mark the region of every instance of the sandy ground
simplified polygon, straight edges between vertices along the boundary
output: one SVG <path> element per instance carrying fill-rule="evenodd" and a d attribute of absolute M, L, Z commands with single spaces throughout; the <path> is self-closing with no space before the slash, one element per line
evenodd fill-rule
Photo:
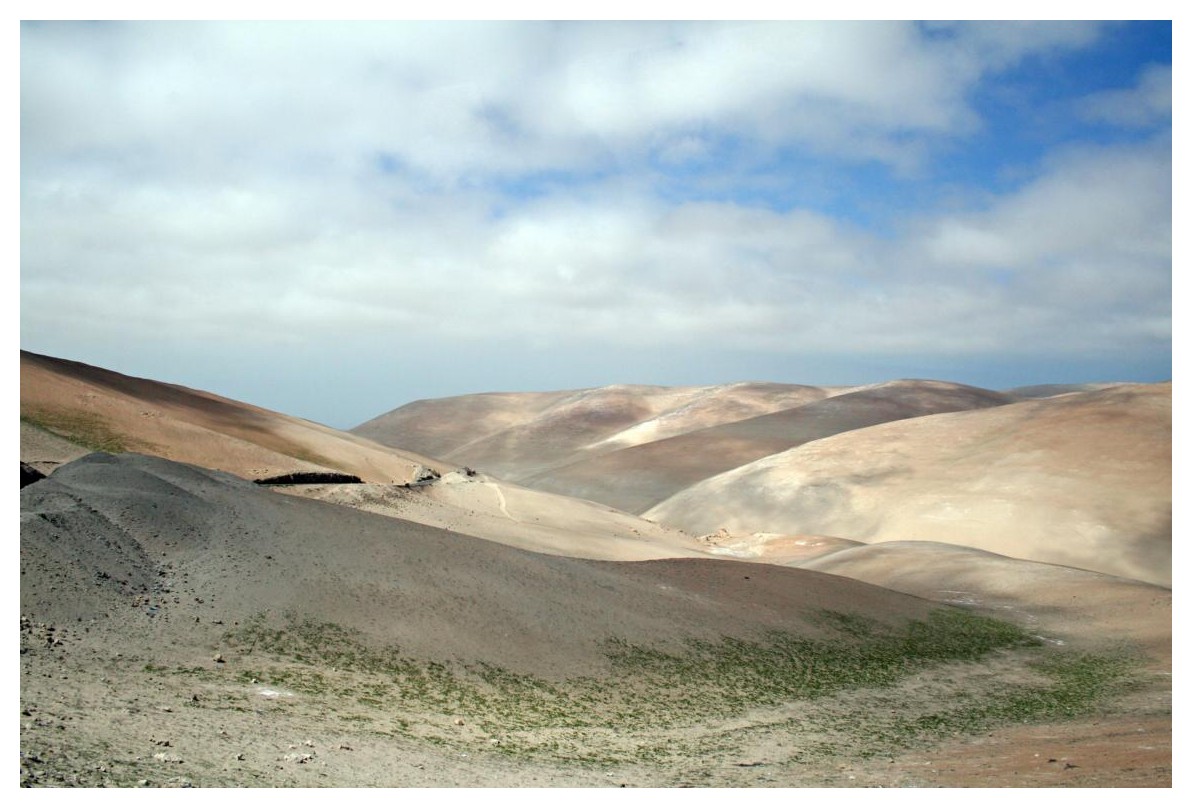
<path fill-rule="evenodd" d="M 234 637 L 259 617 L 274 629 L 297 617 L 352 629 L 372 647 L 398 647 L 407 657 L 439 665 L 496 664 L 515 674 L 562 682 L 570 677 L 615 675 L 599 642 L 612 633 L 642 646 L 674 649 L 683 638 L 760 637 L 771 628 L 822 635 L 814 616 L 826 607 L 890 624 L 925 615 L 934 607 L 926 600 L 832 575 L 775 565 L 694 559 L 612 563 L 536 554 L 388 517 L 280 494 L 226 474 L 135 455 L 90 455 L 22 490 L 21 781 L 28 785 L 765 786 L 944 785 L 983 782 L 1005 785 L 1166 785 L 1170 775 L 1170 680 L 1142 670 L 1139 688 L 1105 700 L 1089 718 L 913 744 L 880 760 L 811 752 L 863 716 L 931 710 L 950 695 L 1025 676 L 1012 654 L 907 679 L 892 690 L 853 690 L 825 699 L 752 709 L 719 719 L 619 731 L 519 730 L 513 715 L 492 717 L 467 701 L 434 709 L 412 706 L 364 668 L 299 665 Z M 1065 768 L 1023 757 L 1024 748 L 1073 765 Z M 1048 629 L 1063 628 L 1053 613 Z"/>
<path fill-rule="evenodd" d="M 749 464 L 696 484 L 646 512 L 645 517 L 701 535 L 723 528 L 734 534 L 761 532 L 834 535 L 868 543 L 899 540 L 936 541 L 969 546 L 1019 558 L 1083 568 L 1165 585 L 1171 582 L 1171 384 L 1122 386 L 974 411 L 927 416 L 845 432 Z"/>
<path fill-rule="evenodd" d="M 842 430 L 736 470 L 746 493 L 713 476 L 646 519 L 594 502 L 558 496 L 292 418 L 194 391 L 22 352 L 21 460 L 53 475 L 21 492 L 21 780 L 23 785 L 768 787 L 785 786 L 1171 786 L 1170 385 L 1117 386 L 963 412 Z M 611 661 L 609 638 L 660 653 L 680 653 L 690 641 L 758 642 L 775 630 L 817 640 L 837 636 L 822 623 L 825 608 L 894 629 L 943 605 L 1010 620 L 1043 640 L 1039 651 L 1006 652 L 905 677 L 892 685 L 675 720 L 661 705 L 656 722 L 614 706 L 655 674 L 626 674 Z M 530 449 L 541 451 L 522 470 L 588 457 L 651 457 L 651 447 L 680 442 L 675 458 L 700 454 L 689 434 L 744 430 L 788 441 L 798 407 L 824 416 L 797 429 L 829 428 L 831 416 L 872 418 L 875 401 L 894 390 L 898 411 L 907 395 L 974 395 L 940 383 L 899 383 L 855 390 L 753 384 L 703 388 L 618 387 L 544 394 L 494 394 L 412 405 L 377 421 L 417 426 L 432 447 L 458 445 L 458 421 L 474 421 L 476 445 L 496 461 Z M 915 737 L 876 751 L 863 728 L 912 725 L 945 705 L 1037 684 L 1031 655 L 1128 654 L 1131 682 L 1071 718 Z M 851 487 L 854 516 L 870 503 L 898 530 L 888 535 L 850 528 L 792 505 L 759 511 L 756 504 L 821 485 L 787 461 L 814 455 L 822 478 Z M 966 524 L 1002 525 L 1002 544 L 988 548 L 979 530 L 947 533 L 947 541 L 907 541 L 924 502 L 957 504 L 961 482 L 986 505 L 968 506 Z M 487 697 L 510 686 L 531 713 L 553 703 L 555 689 L 591 686 L 593 726 L 535 725 Z M 267 489 L 244 479 L 303 469 L 332 469 L 360 475 L 368 483 Z M 99 455 L 44 428 L 55 418 L 59 431 L 94 441 L 112 440 L 147 454 Z M 1101 531 L 1085 547 L 1111 575 L 1062 544 L 1094 520 Z M 717 461 L 695 456 L 643 467 L 658 479 Z M 708 709 L 706 693 L 694 687 L 678 711 Z M 404 485 L 428 468 L 444 475 L 432 485 Z M 450 698 L 427 701 L 426 681 Z M 609 490 L 633 483 L 627 469 Z"/>
<path fill-rule="evenodd" d="M 708 542 L 603 505 L 526 488 L 478 473 L 469 475 L 456 471 L 445 475 L 435 484 L 414 487 L 389 485 L 308 485 L 279 487 L 282 493 L 329 502 L 433 526 L 535 552 L 579 558 L 625 561 L 686 557 L 709 557 L 717 554 Z"/>

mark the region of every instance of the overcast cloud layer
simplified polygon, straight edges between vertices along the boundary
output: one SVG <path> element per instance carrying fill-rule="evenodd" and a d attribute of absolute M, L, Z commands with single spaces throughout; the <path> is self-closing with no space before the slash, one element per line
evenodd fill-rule
<path fill-rule="evenodd" d="M 413 399 L 494 389 L 551 389 L 612 383 L 715 383 L 753 378 L 808 383 L 865 383 L 903 376 L 937 377 L 994 387 L 1050 381 L 1155 380 L 1171 376 L 1171 28 L 1117 24 L 23 24 L 21 28 L 21 347 L 205 389 L 345 428 Z"/>

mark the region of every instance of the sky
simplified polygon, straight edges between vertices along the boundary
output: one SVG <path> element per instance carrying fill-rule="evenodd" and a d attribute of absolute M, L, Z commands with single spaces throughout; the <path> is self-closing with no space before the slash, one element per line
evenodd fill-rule
<path fill-rule="evenodd" d="M 1170 22 L 850 22 L 535 22 L 471 23 L 25 22 L 20 27 L 20 348 L 201 389 L 345 429 L 413 400 L 496 390 L 554 390 L 614 384 L 706 385 L 751 380 L 833 385 L 928 377 L 999 389 L 1039 383 L 1167 380 L 1172 376 L 1172 27 Z"/>

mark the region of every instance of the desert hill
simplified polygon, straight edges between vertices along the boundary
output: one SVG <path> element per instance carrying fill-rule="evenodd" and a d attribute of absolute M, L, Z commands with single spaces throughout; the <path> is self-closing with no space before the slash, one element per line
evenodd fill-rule
<path fill-rule="evenodd" d="M 601 504 L 537 490 L 205 393 L 22 352 L 22 458 L 51 476 L 21 473 L 21 783 L 71 785 L 1153 785 L 1170 784 L 1170 587 L 929 541 L 884 540 L 779 518 L 749 521 L 750 503 L 807 483 L 787 475 L 704 492 L 672 518 L 649 521 Z M 732 439 L 758 447 L 800 435 L 806 442 L 698 483 L 668 502 L 786 457 L 814 457 L 807 479 L 861 487 L 860 464 L 873 463 L 876 507 L 899 527 L 915 515 L 907 491 L 938 498 L 957 487 L 971 496 L 993 492 L 1004 506 L 973 517 L 1009 516 L 1026 547 L 1059 545 L 1095 519 L 1119 565 L 1133 579 L 1170 565 L 1170 385 L 1117 386 L 1007 404 L 998 394 L 942 383 L 900 382 L 846 390 L 757 384 L 685 389 L 623 387 L 565 393 L 460 397 L 449 420 L 430 401 L 411 408 L 442 449 L 467 447 L 468 409 L 484 451 L 539 448 L 560 476 L 619 457 L 649 458 L 665 475 L 724 462 L 704 457 L 666 467 L 651 448 L 679 442 L 689 454 L 731 455 Z M 303 470 L 354 472 L 368 482 L 268 488 L 244 479 Z M 743 520 L 705 528 L 700 521 L 714 505 L 738 510 Z M 443 472 L 433 483 L 407 486 L 421 466 Z M 923 754 L 968 764 L 923 770 Z M 145 452 L 91 455 L 83 443 Z M 508 463 L 530 475 L 540 461 L 513 458 Z M 982 623 L 980 615 L 1004 618 L 1021 629 Z M 675 529 L 686 515 L 704 537 Z"/>
<path fill-rule="evenodd" d="M 1116 386 L 1122 383 L 1101 382 L 1097 383 L 1041 384 L 1017 387 L 1004 391 L 1008 395 L 1020 400 L 1039 398 L 1044 398 L 1078 392 L 1092 392 Z"/>
<path fill-rule="evenodd" d="M 1121 386 L 1021 402 L 983 410 L 926 416 L 845 432 L 758 460 L 690 487 L 644 513 L 645 517 L 693 532 L 823 534 L 867 542 L 922 540 L 964 545 L 1018 558 L 1087 569 L 1169 586 L 1171 573 L 1171 383 Z"/>
<path fill-rule="evenodd" d="M 380 484 L 353 485 L 349 484 L 304 485 L 280 488 L 283 492 L 429 525 L 531 551 L 580 558 L 619 561 L 635 561 L 666 558 L 707 557 L 714 554 L 709 544 L 682 532 L 600 504 L 516 485 L 476 472 L 453 471 L 429 485 L 412 487 Z"/>
<path fill-rule="evenodd" d="M 372 482 L 409 482 L 425 468 L 448 472 L 451 467 L 414 453 L 397 450 L 329 427 L 189 388 L 129 376 L 80 363 L 21 351 L 21 460 L 45 472 L 96 449 L 108 451 L 136 451 L 231 472 L 245 478 L 256 479 L 304 471 L 344 472 Z"/>
<path fill-rule="evenodd" d="M 148 456 L 92 454 L 66 465 L 47 478 L 22 489 L 22 613 L 42 621 L 64 624 L 109 620 L 109 614 L 151 623 L 144 609 L 131 610 L 128 604 L 139 592 L 151 595 L 145 609 L 156 606 L 153 624 L 193 636 L 197 654 L 218 644 L 217 618 L 226 626 L 262 612 L 297 614 L 358 629 L 377 641 L 432 660 L 482 660 L 540 676 L 593 671 L 605 661 L 598 644 L 613 633 L 631 642 L 669 645 L 681 637 L 757 636 L 771 629 L 818 632 L 808 617 L 819 609 L 839 609 L 886 622 L 926 616 L 931 606 L 919 599 L 822 574 L 766 565 L 744 565 L 698 559 L 618 564 L 536 554 L 394 518 L 279 494 L 226 474 Z M 174 605 L 162 585 L 183 600 Z"/>
<path fill-rule="evenodd" d="M 452 474 L 452 465 L 419 454 L 383 446 L 362 437 L 195 390 L 132 377 L 88 365 L 22 352 L 21 460 L 44 473 L 101 447 L 113 451 L 132 450 L 225 471 L 250 479 L 267 479 L 304 471 L 334 471 L 358 476 L 366 485 L 307 485 L 282 488 L 287 492 L 404 518 L 531 550 L 593 559 L 636 560 L 707 555 L 701 543 L 684 534 L 605 506 L 527 489 L 484 475 Z M 445 475 L 442 485 L 405 487 L 426 469 Z"/>
<path fill-rule="evenodd" d="M 353 428 L 351 432 L 387 445 L 399 445 L 515 481 L 591 456 L 719 424 L 765 414 L 823 398 L 832 392 L 830 388 L 760 383 L 743 383 L 708 387 L 669 387 L 622 385 L 547 393 L 489 393 L 413 402 Z"/>
<path fill-rule="evenodd" d="M 1087 663 L 1009 628 L 914 596 L 809 569 L 694 558 L 614 563 L 532 553 L 403 520 L 281 494 L 227 473 L 136 454 L 90 454 L 21 489 L 22 782 L 27 785 L 827 785 L 913 785 L 926 782 L 905 757 L 940 735 L 955 740 L 969 712 L 939 713 L 939 704 L 973 705 L 987 744 L 1003 736 L 1002 705 L 1020 700 L 1035 726 L 1055 719 L 1051 699 L 1109 722 L 1132 721 L 1129 741 L 1158 751 L 1130 757 L 1131 768 L 1048 774 L 1058 785 L 1170 776 L 1161 703 L 1153 716 L 1112 697 L 1113 669 L 1082 676 L 1079 693 L 1063 683 Z M 1165 691 L 1149 683 L 1146 705 L 1159 704 Z M 1036 671 L 1048 659 L 1054 681 Z"/>
<path fill-rule="evenodd" d="M 1084 647 L 1131 645 L 1164 670 L 1171 670 L 1171 589 L 1085 570 L 1009 558 L 977 549 L 933 542 L 885 542 L 844 548 L 798 564 L 801 568 L 828 572 L 937 601 L 1001 613 L 1059 642 L 1078 642 Z"/>
<path fill-rule="evenodd" d="M 672 495 L 707 478 L 770 455 L 825 437 L 876 424 L 937 413 L 983 408 L 1010 403 L 1013 399 L 1000 393 L 952 383 L 902 380 L 842 392 L 762 415 L 726 422 L 601 453 L 591 452 L 572 463 L 519 479 L 525 485 L 557 493 L 599 501 L 628 512 L 641 513 Z"/>

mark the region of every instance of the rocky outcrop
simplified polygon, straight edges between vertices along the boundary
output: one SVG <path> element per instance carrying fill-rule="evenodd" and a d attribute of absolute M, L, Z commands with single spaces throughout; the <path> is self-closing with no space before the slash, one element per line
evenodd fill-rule
<path fill-rule="evenodd" d="M 35 468 L 24 462 L 20 462 L 21 480 L 20 488 L 23 488 L 46 477 L 47 476 Z"/>

